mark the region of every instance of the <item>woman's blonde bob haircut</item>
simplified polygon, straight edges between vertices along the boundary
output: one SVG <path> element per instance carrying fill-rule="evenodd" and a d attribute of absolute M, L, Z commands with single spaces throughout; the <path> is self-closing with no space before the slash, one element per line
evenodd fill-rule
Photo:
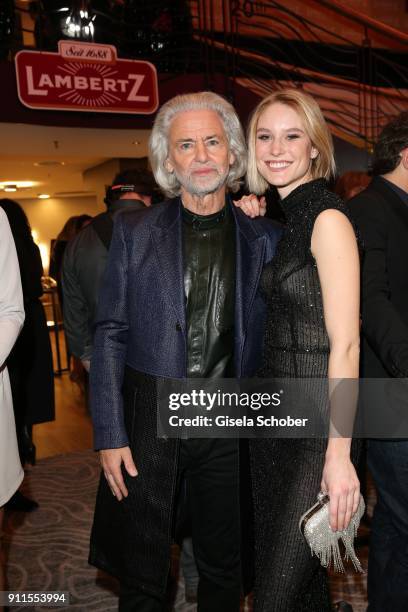
<path fill-rule="evenodd" d="M 173 98 L 163 105 L 157 115 L 152 129 L 149 141 L 149 160 L 157 183 L 168 197 L 174 197 L 179 195 L 181 191 L 181 186 L 175 174 L 168 171 L 165 166 L 166 161 L 169 155 L 169 132 L 172 121 L 176 115 L 182 112 L 196 110 L 210 110 L 216 112 L 220 118 L 225 132 L 229 149 L 233 154 L 235 159 L 230 167 L 226 183 L 228 189 L 234 192 L 238 190 L 243 176 L 246 172 L 247 154 L 245 139 L 241 124 L 235 110 L 227 100 L 215 93 L 206 91 L 202 92 L 180 95 Z"/>
<path fill-rule="evenodd" d="M 335 164 L 332 138 L 326 122 L 318 104 L 311 96 L 298 89 L 282 89 L 271 94 L 262 100 L 254 110 L 250 119 L 247 138 L 248 142 L 248 160 L 247 183 L 249 190 L 253 193 L 260 195 L 266 192 L 269 186 L 268 182 L 263 178 L 258 169 L 255 150 L 256 144 L 258 122 L 261 115 L 270 105 L 278 103 L 290 106 L 300 117 L 304 125 L 305 130 L 313 146 L 318 152 L 317 157 L 311 160 L 311 175 L 313 179 L 320 178 L 330 179 L 335 173 Z"/>

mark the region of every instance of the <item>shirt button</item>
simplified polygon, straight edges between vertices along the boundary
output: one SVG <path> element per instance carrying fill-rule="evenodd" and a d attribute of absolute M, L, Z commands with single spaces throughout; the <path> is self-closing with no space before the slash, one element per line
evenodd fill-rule
<path fill-rule="evenodd" d="M 179 322 L 177 322 L 175 327 L 177 331 L 181 331 L 182 330 L 181 326 Z"/>

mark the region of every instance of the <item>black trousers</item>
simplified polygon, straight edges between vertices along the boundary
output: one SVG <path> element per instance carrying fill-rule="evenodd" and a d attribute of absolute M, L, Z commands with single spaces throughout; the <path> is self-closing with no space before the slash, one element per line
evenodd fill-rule
<path fill-rule="evenodd" d="M 370 612 L 406 612 L 408 608 L 408 440 L 368 440 L 368 465 L 377 489 L 377 503 L 375 507 L 371 527 L 368 569 L 368 596 Z"/>
<path fill-rule="evenodd" d="M 240 607 L 241 577 L 239 492 L 239 465 L 238 440 L 210 439 L 192 439 L 180 441 L 179 476 L 185 480 L 188 505 L 190 509 L 194 554 L 200 577 L 198 589 L 198 612 L 238 612 Z M 121 584 L 119 607 L 120 612 L 162 612 L 165 608 L 165 602 L 128 586 Z"/>

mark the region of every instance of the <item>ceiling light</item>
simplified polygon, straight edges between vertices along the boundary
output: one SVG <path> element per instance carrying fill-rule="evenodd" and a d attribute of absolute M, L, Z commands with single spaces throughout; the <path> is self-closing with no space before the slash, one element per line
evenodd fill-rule
<path fill-rule="evenodd" d="M 4 181 L 0 182 L 0 189 L 2 189 L 6 191 L 14 191 L 18 189 L 28 189 L 38 184 L 32 181 L 22 181 L 10 180 L 8 181 Z"/>
<path fill-rule="evenodd" d="M 50 197 L 50 195 L 45 193 L 40 193 L 39 195 L 38 193 L 38 198 L 41 199 L 49 199 Z"/>
<path fill-rule="evenodd" d="M 37 167 L 46 167 L 61 166 L 65 165 L 65 162 L 61 161 L 53 160 L 44 160 L 42 161 L 36 162 L 35 161 L 33 165 Z"/>
<path fill-rule="evenodd" d="M 62 28 L 64 34 L 71 38 L 77 38 L 82 40 L 93 41 L 95 28 L 94 27 L 94 22 L 96 14 L 91 14 L 89 4 L 90 4 L 89 0 L 81 0 L 78 7 L 71 9 L 70 14 L 66 17 L 65 22 Z"/>

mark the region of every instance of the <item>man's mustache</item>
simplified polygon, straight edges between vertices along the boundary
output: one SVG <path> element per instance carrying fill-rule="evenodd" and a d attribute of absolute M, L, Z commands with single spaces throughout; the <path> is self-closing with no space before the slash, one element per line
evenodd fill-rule
<path fill-rule="evenodd" d="M 219 174 L 219 168 L 216 164 L 209 162 L 211 163 L 199 164 L 195 164 L 190 167 L 190 171 L 191 173 L 197 170 L 202 170 L 209 169 L 217 171 Z"/>

